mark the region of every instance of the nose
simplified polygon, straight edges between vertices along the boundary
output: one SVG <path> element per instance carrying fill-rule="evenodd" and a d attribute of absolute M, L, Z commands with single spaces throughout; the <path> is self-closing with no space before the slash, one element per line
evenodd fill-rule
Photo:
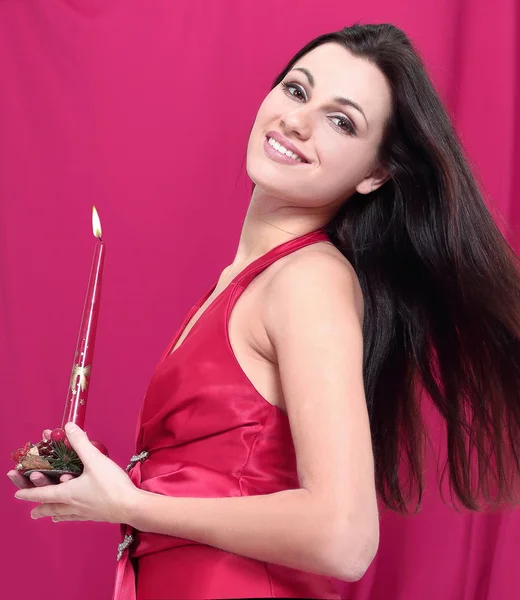
<path fill-rule="evenodd" d="M 287 113 L 282 117 L 281 122 L 283 133 L 290 137 L 290 134 L 296 135 L 299 139 L 308 139 L 311 132 L 311 118 L 309 113 L 301 108 Z"/>

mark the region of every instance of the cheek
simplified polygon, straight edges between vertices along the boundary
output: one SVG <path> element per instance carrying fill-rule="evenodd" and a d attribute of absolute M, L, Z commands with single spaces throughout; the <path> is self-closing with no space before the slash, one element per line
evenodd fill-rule
<path fill-rule="evenodd" d="M 319 153 L 321 170 L 327 173 L 327 177 L 340 184 L 356 184 L 367 175 L 373 160 L 373 153 L 369 147 L 358 139 L 345 136 L 345 139 L 335 140 L 331 140 L 329 135 L 322 145 L 323 150 Z"/>
<path fill-rule="evenodd" d="M 266 126 L 267 121 L 272 121 L 276 114 L 276 107 L 272 97 L 271 98 L 269 94 L 263 101 L 259 107 L 255 119 L 255 126 L 264 127 Z"/>
<path fill-rule="evenodd" d="M 256 115 L 255 120 L 251 129 L 248 141 L 248 147 L 253 143 L 257 145 L 261 138 L 265 133 L 268 129 L 268 124 L 266 120 L 267 116 L 264 105 L 262 105 L 258 111 Z"/>

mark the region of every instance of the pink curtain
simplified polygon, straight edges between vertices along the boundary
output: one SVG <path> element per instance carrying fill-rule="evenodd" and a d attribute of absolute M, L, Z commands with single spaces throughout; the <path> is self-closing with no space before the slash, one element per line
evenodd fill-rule
<path fill-rule="evenodd" d="M 42 429 L 60 424 L 94 242 L 90 229 L 90 210 L 95 203 L 101 218 L 107 250 L 103 295 L 86 428 L 92 438 L 104 441 L 117 463 L 124 466 L 132 453 L 136 414 L 157 360 L 185 312 L 232 257 L 249 197 L 244 165 L 247 137 L 258 107 L 275 76 L 295 51 L 316 35 L 356 22 L 392 22 L 405 29 L 420 49 L 491 201 L 503 217 L 502 225 L 510 238 L 519 240 L 520 205 L 512 200 L 520 184 L 519 15 L 514 0 L 416 0 L 364 0 L 359 8 L 339 0 L 306 1 L 184 0 L 1 0 L 0 11 L 0 364 L 2 396 L 0 450 L 6 472 L 11 466 L 8 453 L 28 438 L 37 441 Z M 520 511 L 487 514 L 459 512 L 442 502 L 434 477 L 434 460 L 431 456 L 424 508 L 419 515 L 405 518 L 383 511 L 379 554 L 362 582 L 343 586 L 345 598 L 357 600 L 513 600 L 520 595 Z M 31 521 L 28 504 L 13 500 L 12 484 L 4 477 L 0 498 L 3 511 L 3 597 L 29 600 L 47 591 L 54 599 L 103 600 L 111 595 L 118 535 L 116 525 Z M 433 417 L 434 439 L 439 438 Z"/>

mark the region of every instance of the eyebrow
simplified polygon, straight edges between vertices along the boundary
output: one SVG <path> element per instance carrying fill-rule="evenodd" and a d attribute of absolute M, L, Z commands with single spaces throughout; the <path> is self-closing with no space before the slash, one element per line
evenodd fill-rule
<path fill-rule="evenodd" d="M 333 101 L 341 105 L 350 106 L 355 109 L 363 115 L 368 128 L 368 121 L 366 116 L 361 106 L 357 103 L 350 99 L 339 96 L 333 97 Z M 313 88 L 315 87 L 315 81 L 313 76 L 307 68 L 301 67 L 296 67 L 292 70 L 298 70 L 302 72 L 306 75 L 309 82 L 310 87 Z"/>

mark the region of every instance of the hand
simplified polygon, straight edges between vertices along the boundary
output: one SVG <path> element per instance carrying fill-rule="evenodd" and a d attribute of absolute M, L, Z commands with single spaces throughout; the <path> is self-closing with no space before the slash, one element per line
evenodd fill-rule
<path fill-rule="evenodd" d="M 84 464 L 83 473 L 78 477 L 56 486 L 35 487 L 31 489 L 20 489 L 14 496 L 19 499 L 38 503 L 40 504 L 30 512 L 33 519 L 50 516 L 54 522 L 86 520 L 115 523 L 126 523 L 132 506 L 139 492 L 138 488 L 133 484 L 126 472 L 98 450 L 89 440 L 86 433 L 73 423 L 66 423 L 65 430 L 70 444 Z"/>
<path fill-rule="evenodd" d="M 68 474 L 62 475 L 59 479 L 59 481 L 54 478 L 48 477 L 42 473 L 36 472 L 31 474 L 29 479 L 19 471 L 15 469 L 8 471 L 7 475 L 18 489 L 24 489 L 36 487 L 41 487 L 49 485 L 56 485 L 70 480 L 76 476 Z M 49 440 L 52 429 L 45 429 L 42 434 L 42 439 Z"/>

